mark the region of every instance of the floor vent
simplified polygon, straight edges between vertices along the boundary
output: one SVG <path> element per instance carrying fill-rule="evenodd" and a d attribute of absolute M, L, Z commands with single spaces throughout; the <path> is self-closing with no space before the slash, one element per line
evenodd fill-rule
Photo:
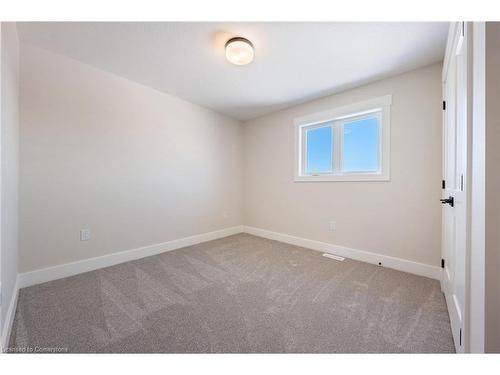
<path fill-rule="evenodd" d="M 342 257 L 336 255 L 325 253 L 324 252 L 323 256 L 329 258 L 334 259 L 338 261 L 344 261 L 345 259 L 346 258 Z"/>

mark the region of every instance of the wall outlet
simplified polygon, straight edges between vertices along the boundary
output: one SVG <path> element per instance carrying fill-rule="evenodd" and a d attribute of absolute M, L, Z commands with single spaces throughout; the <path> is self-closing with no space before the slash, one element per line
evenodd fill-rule
<path fill-rule="evenodd" d="M 82 229 L 80 232 L 80 240 L 82 241 L 86 241 L 90 240 L 90 229 Z"/>
<path fill-rule="evenodd" d="M 336 229 L 336 222 L 334 221 L 330 221 L 329 224 L 329 230 L 331 231 L 335 231 Z"/>

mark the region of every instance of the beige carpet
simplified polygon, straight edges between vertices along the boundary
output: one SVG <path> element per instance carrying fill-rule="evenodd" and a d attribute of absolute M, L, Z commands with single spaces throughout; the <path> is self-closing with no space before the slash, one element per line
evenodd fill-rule
<path fill-rule="evenodd" d="M 23 289 L 20 293 L 10 344 L 12 351 L 32 351 L 109 352 L 320 352 L 454 352 L 446 304 L 437 281 L 351 260 L 340 262 L 324 257 L 318 252 L 244 234 L 240 234 L 222 239 Z"/>

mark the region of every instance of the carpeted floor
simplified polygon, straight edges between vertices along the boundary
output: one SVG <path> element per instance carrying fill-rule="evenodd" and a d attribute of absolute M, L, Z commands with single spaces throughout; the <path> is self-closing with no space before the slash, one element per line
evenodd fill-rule
<path fill-rule="evenodd" d="M 32 350 L 70 352 L 287 352 L 455 352 L 446 305 L 438 281 L 347 259 L 342 262 L 324 257 L 318 252 L 244 234 L 240 234 L 222 239 L 27 288 L 21 289 L 10 341 L 11 351 Z"/>

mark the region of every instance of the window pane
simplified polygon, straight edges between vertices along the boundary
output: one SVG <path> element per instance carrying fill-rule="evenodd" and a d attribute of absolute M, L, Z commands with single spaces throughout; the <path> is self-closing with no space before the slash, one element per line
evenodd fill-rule
<path fill-rule="evenodd" d="M 307 153 L 306 158 L 307 158 L 306 169 L 306 174 L 325 173 L 332 172 L 332 128 L 328 126 L 326 127 L 314 128 L 306 131 L 307 148 L 306 146 Z"/>
<path fill-rule="evenodd" d="M 343 171 L 348 172 L 368 172 L 377 171 L 379 167 L 379 121 L 378 117 L 369 117 L 344 123 L 343 138 Z"/>

